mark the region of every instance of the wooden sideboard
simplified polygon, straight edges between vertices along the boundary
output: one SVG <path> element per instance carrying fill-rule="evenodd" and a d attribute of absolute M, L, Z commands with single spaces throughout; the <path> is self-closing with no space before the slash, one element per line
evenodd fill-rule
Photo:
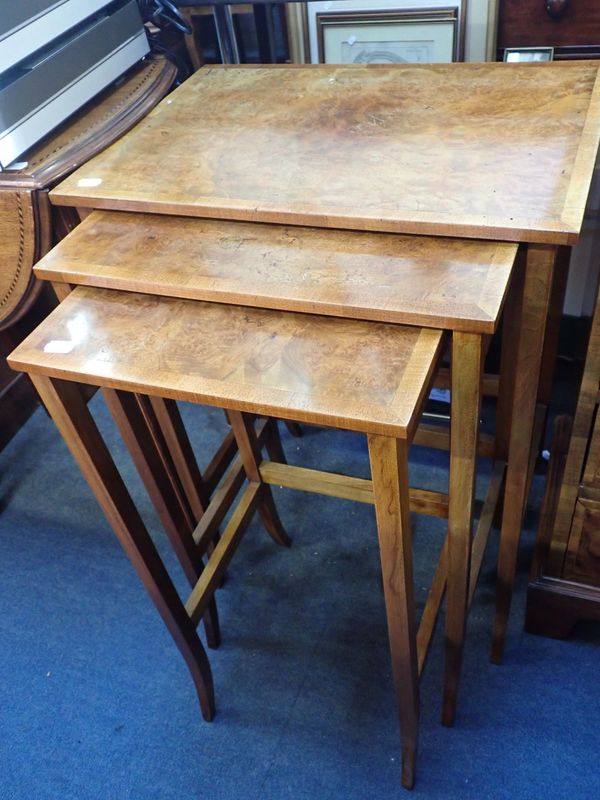
<path fill-rule="evenodd" d="M 596 0 L 500 0 L 499 5 L 497 44 L 498 59 L 502 60 L 504 48 L 553 47 L 555 60 L 578 58 L 600 58 L 600 2 Z"/>
<path fill-rule="evenodd" d="M 600 402 L 600 297 L 596 305 L 574 420 L 564 417 L 556 419 L 551 460 L 542 507 L 531 577 L 528 589 L 525 628 L 530 632 L 560 638 L 567 637 L 579 619 L 600 619 L 600 417 L 598 413 Z"/>
<path fill-rule="evenodd" d="M 24 375 L 16 375 L 6 364 L 6 356 L 55 304 L 52 292 L 33 276 L 32 266 L 45 253 L 78 222 L 77 213 L 51 208 L 47 192 L 59 181 L 117 139 L 150 111 L 172 86 L 176 71 L 174 66 L 162 57 L 151 57 L 130 70 L 121 79 L 84 106 L 67 121 L 21 157 L 17 169 L 0 172 L 0 233 L 2 244 L 0 251 L 0 448 L 6 443 L 31 413 L 37 402 L 36 395 Z"/>

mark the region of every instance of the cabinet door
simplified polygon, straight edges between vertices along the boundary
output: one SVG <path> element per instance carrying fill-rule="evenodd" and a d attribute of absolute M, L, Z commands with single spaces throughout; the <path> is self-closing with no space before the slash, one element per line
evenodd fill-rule
<path fill-rule="evenodd" d="M 564 5 L 556 0 L 500 0 L 499 7 L 498 34 L 497 46 L 500 51 L 507 47 L 524 47 L 551 46 L 557 49 L 555 58 L 570 56 L 588 57 L 600 55 L 600 2 L 596 0 L 566 0 Z M 546 9 L 548 5 L 551 10 L 565 8 L 557 17 L 552 17 Z M 587 48 L 595 48 L 591 53 Z"/>
<path fill-rule="evenodd" d="M 597 407 L 596 412 L 596 416 L 593 433 L 591 438 L 590 445 L 583 476 L 583 488 L 599 493 L 598 499 L 600 499 L 600 414 Z"/>
<path fill-rule="evenodd" d="M 579 499 L 577 503 L 569 541 L 569 548 L 563 576 L 565 579 L 583 583 L 587 585 L 600 586 L 600 503 L 592 501 Z"/>

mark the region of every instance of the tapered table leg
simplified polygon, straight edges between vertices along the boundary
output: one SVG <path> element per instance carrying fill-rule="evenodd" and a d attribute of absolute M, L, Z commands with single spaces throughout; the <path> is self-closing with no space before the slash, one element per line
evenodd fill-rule
<path fill-rule="evenodd" d="M 204 648 L 148 533 L 76 384 L 34 375 L 30 375 L 41 398 L 63 437 L 131 562 L 185 659 L 195 684 L 203 716 L 210 721 L 215 713 L 214 694 L 211 670 Z"/>
<path fill-rule="evenodd" d="M 160 437 L 161 431 L 155 418 L 148 397 L 111 389 L 103 389 L 103 396 L 139 473 L 191 586 L 194 587 L 203 569 L 203 562 L 193 538 L 194 525 L 190 520 L 180 496 L 175 490 L 173 483 L 176 472 L 174 464 L 164 464 L 168 451 L 166 444 Z M 204 616 L 206 637 L 209 647 L 216 648 L 221 642 L 216 604 L 213 597 Z"/>
<path fill-rule="evenodd" d="M 561 246 L 557 250 L 551 290 L 542 357 L 538 395 L 538 402 L 548 407 L 551 397 L 559 340 L 560 324 L 562 316 L 567 286 L 571 253 L 571 247 Z"/>
<path fill-rule="evenodd" d="M 481 389 L 483 352 L 481 335 L 454 332 L 452 345 L 451 394 L 451 423 L 448 536 L 448 562 L 444 683 L 442 721 L 444 725 L 451 725 L 454 721 L 467 617 L 470 568 L 471 544 Z"/>
<path fill-rule="evenodd" d="M 408 474 L 408 446 L 406 442 L 383 436 L 369 435 L 368 439 L 386 611 L 395 690 L 400 723 L 402 762 L 402 785 L 411 789 L 414 783 L 418 735 L 419 707 L 418 676 L 412 559 L 412 543 L 410 518 Z"/>
<path fill-rule="evenodd" d="M 502 338 L 499 383 L 495 420 L 494 459 L 506 462 L 508 458 L 511 425 L 512 403 L 514 394 L 516 361 L 515 357 L 518 347 L 518 340 L 522 315 L 522 308 L 526 262 L 526 248 L 523 244 L 519 249 L 513 270 L 504 307 L 502 319 Z"/>
<path fill-rule="evenodd" d="M 228 414 L 230 422 L 237 444 L 246 475 L 249 481 L 257 483 L 263 483 L 259 467 L 261 459 L 260 448 L 251 419 L 241 412 L 229 410 Z M 276 509 L 270 486 L 263 484 L 261 499 L 258 506 L 259 515 L 266 530 L 276 543 L 285 546 L 290 546 L 291 541 L 282 524 Z M 273 425 L 275 421 L 271 420 L 267 423 Z"/>
<path fill-rule="evenodd" d="M 268 434 L 265 443 L 265 447 L 271 460 L 279 463 L 286 464 L 287 462 L 280 436 L 277 420 L 272 418 L 267 422 L 268 428 Z"/>
<path fill-rule="evenodd" d="M 159 449 L 164 458 L 169 458 L 169 472 L 173 477 L 174 487 L 181 498 L 182 505 L 186 508 L 193 528 L 202 517 L 209 502 L 209 496 L 176 402 L 154 396 L 150 397 L 138 396 L 143 404 L 146 415 L 151 411 L 156 422 L 153 426 Z"/>
<path fill-rule="evenodd" d="M 494 623 L 491 659 L 494 663 L 500 663 L 503 653 L 516 569 L 517 554 L 526 500 L 528 481 L 528 469 L 546 323 L 549 307 L 556 248 L 551 246 L 529 245 L 526 259 L 521 321 L 515 358 L 515 371 L 506 480 L 498 561 L 498 573 L 496 595 L 496 611 Z"/>

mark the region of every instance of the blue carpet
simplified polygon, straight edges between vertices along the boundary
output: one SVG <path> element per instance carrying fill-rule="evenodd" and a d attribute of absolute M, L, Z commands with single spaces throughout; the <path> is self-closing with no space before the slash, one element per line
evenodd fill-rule
<path fill-rule="evenodd" d="M 277 489 L 277 504 L 294 544 L 290 551 L 275 546 L 257 522 L 250 526 L 217 597 L 224 640 L 219 651 L 208 651 L 215 677 L 217 716 L 212 725 L 202 721 L 188 671 L 49 418 L 39 410 L 0 455 L 0 800 L 140 800 L 339 798 L 346 800 L 411 797 L 399 786 L 399 751 L 372 507 Z M 504 665 L 495 667 L 487 661 L 493 612 L 495 540 L 490 545 L 470 618 L 457 721 L 451 730 L 439 725 L 443 641 L 439 625 L 423 678 L 421 736 L 414 798 L 530 798 L 585 800 L 600 797 L 600 694 L 598 678 L 600 632 L 591 625 L 565 643 L 523 634 L 522 625 L 528 559 L 534 538 L 533 516 L 523 537 L 522 555 Z M 359 436 L 305 427 L 302 440 L 281 431 L 290 462 L 367 475 L 366 442 Z M 442 521 L 414 516 L 416 597 L 421 609 L 444 533 Z M 126 454 L 116 447 L 116 460 L 179 587 L 186 585 Z M 207 460 L 225 427 L 219 411 L 187 407 L 183 409 L 202 463 Z M 445 490 L 447 456 L 414 448 L 411 466 L 413 484 Z M 107 439 L 116 446 L 116 436 L 100 397 L 90 404 Z M 539 501 L 541 479 L 534 481 L 534 502 Z M 485 464 L 478 497 L 485 492 Z"/>

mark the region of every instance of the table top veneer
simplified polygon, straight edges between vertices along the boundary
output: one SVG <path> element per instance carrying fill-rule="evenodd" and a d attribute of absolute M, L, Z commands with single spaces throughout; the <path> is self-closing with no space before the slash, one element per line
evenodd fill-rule
<path fill-rule="evenodd" d="M 345 228 L 563 244 L 573 243 L 579 235 L 600 134 L 599 62 L 574 61 L 539 64 L 510 64 L 243 66 L 211 66 L 200 69 L 120 141 L 68 177 L 50 196 L 55 204 Z"/>
<path fill-rule="evenodd" d="M 442 346 L 443 334 L 436 330 L 169 298 L 78 286 L 7 358 L 11 368 L 62 379 L 292 419 L 402 438 L 412 434 Z"/>
<path fill-rule="evenodd" d="M 477 333 L 495 332 L 516 252 L 515 244 L 321 229 L 96 210 L 37 264 L 36 275 L 47 280 L 169 296 L 458 330 Z"/>

